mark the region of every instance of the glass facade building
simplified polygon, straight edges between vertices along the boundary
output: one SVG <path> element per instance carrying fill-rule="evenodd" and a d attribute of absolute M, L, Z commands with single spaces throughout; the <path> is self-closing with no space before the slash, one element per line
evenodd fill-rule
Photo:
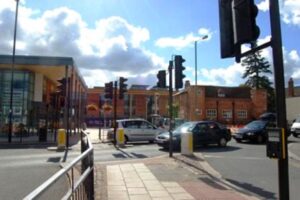
<path fill-rule="evenodd" d="M 32 107 L 34 88 L 34 75 L 31 71 L 18 70 L 14 70 L 13 79 L 13 84 L 12 81 L 12 74 L 11 70 L 0 69 L 0 112 L 0 136 L 7 136 L 8 132 L 9 117 L 10 111 L 11 85 L 13 86 L 12 105 L 12 116 L 13 130 L 15 133 L 17 126 L 18 128 L 21 124 L 25 125 L 29 124 L 31 109 L 32 111 Z"/>

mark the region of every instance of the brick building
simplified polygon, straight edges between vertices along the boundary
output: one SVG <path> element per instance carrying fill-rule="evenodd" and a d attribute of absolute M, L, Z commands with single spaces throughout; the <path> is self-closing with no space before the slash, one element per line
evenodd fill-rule
<path fill-rule="evenodd" d="M 191 86 L 187 85 L 185 89 L 179 92 L 174 95 L 174 102 L 179 105 L 179 117 L 189 120 L 202 120 L 209 119 L 218 121 L 222 123 L 231 124 L 242 124 L 247 122 L 255 118 L 258 118 L 258 116 L 267 110 L 267 95 L 265 90 L 252 90 L 247 87 L 231 87 L 209 86 Z"/>
<path fill-rule="evenodd" d="M 168 106 L 168 90 L 162 89 L 146 89 L 149 87 L 146 85 L 132 85 L 125 94 L 122 100 L 117 99 L 117 118 L 143 118 L 147 119 L 151 122 L 151 116 L 158 115 L 162 117 L 167 117 L 168 115 L 167 104 Z M 95 87 L 88 89 L 87 102 L 87 112 L 86 121 L 89 126 L 98 126 L 100 121 L 102 125 L 105 119 L 107 124 L 109 121 L 113 119 L 113 101 L 104 99 L 104 87 Z"/>

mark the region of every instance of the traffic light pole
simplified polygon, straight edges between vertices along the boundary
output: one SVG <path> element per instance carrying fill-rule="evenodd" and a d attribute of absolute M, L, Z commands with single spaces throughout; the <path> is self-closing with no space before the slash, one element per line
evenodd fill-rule
<path fill-rule="evenodd" d="M 169 157 L 172 157 L 173 155 L 173 135 L 172 131 L 173 123 L 173 83 L 172 72 L 173 64 L 173 60 L 169 61 L 169 69 L 168 67 L 169 75 L 169 116 L 170 120 L 169 133 Z"/>
<path fill-rule="evenodd" d="M 113 97 L 114 103 L 114 114 L 113 125 L 114 127 L 113 126 L 114 130 L 114 145 L 116 145 L 116 135 L 117 125 L 116 121 L 117 115 L 117 81 L 115 81 L 114 84 L 114 93 Z"/>
<path fill-rule="evenodd" d="M 270 19 L 272 40 L 273 60 L 274 66 L 274 70 L 276 98 L 277 123 L 277 126 L 284 129 L 281 137 L 285 139 L 282 148 L 285 153 L 284 157 L 278 159 L 278 171 L 279 193 L 279 200 L 289 200 L 289 181 L 288 162 L 288 158 L 287 137 L 285 133 L 287 129 L 286 118 L 286 106 L 285 97 L 284 74 L 282 49 L 281 29 L 280 22 L 279 4 L 278 0 L 274 0 L 269 2 L 270 6 Z"/>

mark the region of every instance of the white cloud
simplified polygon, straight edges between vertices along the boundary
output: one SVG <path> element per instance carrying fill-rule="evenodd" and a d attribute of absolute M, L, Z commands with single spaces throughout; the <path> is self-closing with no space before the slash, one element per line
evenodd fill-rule
<path fill-rule="evenodd" d="M 281 0 L 279 1 L 280 5 L 280 10 L 282 18 L 285 23 L 295 25 L 300 26 L 300 1 L 298 0 Z M 264 0 L 257 4 L 259 10 L 264 11 L 264 12 L 269 11 L 269 0 Z"/>
<path fill-rule="evenodd" d="M 199 35 L 197 34 L 196 36 L 194 33 L 190 33 L 184 36 L 176 37 L 178 38 L 166 37 L 160 38 L 156 41 L 155 45 L 159 47 L 164 48 L 169 47 L 179 49 L 185 48 L 185 47 L 193 45 L 194 42 L 197 41 L 202 42 L 200 41 L 205 41 L 210 40 L 212 36 L 212 32 L 209 31 L 211 30 L 204 28 L 200 28 L 198 31 Z M 207 36 L 207 39 L 201 39 L 205 36 Z"/>
<path fill-rule="evenodd" d="M 257 5 L 258 9 L 264 11 L 265 12 L 269 10 L 269 0 L 264 0 L 258 4 Z"/>
<path fill-rule="evenodd" d="M 142 46 L 144 42 L 148 41 L 150 37 L 149 31 L 143 27 L 134 26 L 121 17 L 115 16 L 99 20 L 95 24 L 94 29 L 88 26 L 79 13 L 66 7 L 61 7 L 43 12 L 26 8 L 26 1 L 21 1 L 19 8 L 19 16 L 18 21 L 16 53 L 18 55 L 66 56 L 73 57 L 76 63 L 84 77 L 89 87 L 96 86 L 104 81 L 115 80 L 115 73 L 119 73 L 134 77 L 138 77 L 141 73 L 144 77 L 148 74 L 155 76 L 153 72 L 161 68 L 165 65 L 165 61 L 154 53 L 147 50 Z M 0 47 L 0 54 L 11 54 L 12 50 L 15 10 L 15 1 L 5 1 L 0 4 L 0 30 L 1 34 Z"/>
<path fill-rule="evenodd" d="M 244 71 L 244 67 L 241 66 L 241 64 L 235 63 L 234 64 L 227 67 L 218 67 L 211 69 L 205 69 L 205 68 L 200 70 L 200 84 L 211 85 L 217 85 L 232 86 L 236 86 L 246 81 L 241 78 Z"/>

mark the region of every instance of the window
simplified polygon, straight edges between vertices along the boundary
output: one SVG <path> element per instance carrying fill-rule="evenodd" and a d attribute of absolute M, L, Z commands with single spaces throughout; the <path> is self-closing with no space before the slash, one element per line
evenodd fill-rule
<path fill-rule="evenodd" d="M 223 109 L 222 114 L 223 119 L 231 119 L 232 117 L 232 111 L 230 110 L 224 110 Z"/>
<path fill-rule="evenodd" d="M 247 111 L 245 110 L 239 110 L 238 109 L 237 114 L 238 119 L 247 119 Z"/>
<path fill-rule="evenodd" d="M 216 119 L 217 115 L 217 110 L 215 109 L 207 109 L 206 112 L 206 117 L 209 119 Z"/>

